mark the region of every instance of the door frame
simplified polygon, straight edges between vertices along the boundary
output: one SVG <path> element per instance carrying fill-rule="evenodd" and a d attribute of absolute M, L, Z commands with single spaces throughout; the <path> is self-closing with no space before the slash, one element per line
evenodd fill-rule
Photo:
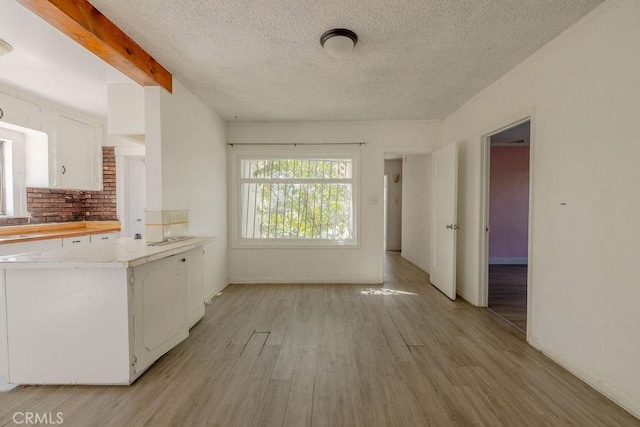
<path fill-rule="evenodd" d="M 382 196 L 383 204 L 383 249 L 386 253 L 387 248 L 388 230 L 388 175 L 384 173 L 383 178 L 383 198 Z"/>
<path fill-rule="evenodd" d="M 128 178 L 127 163 L 126 159 L 130 157 L 145 159 L 145 147 L 141 145 L 142 146 L 128 147 L 115 147 L 116 167 L 116 184 L 117 214 L 120 221 L 121 230 L 119 236 L 121 237 L 128 236 L 129 232 L 128 221 L 128 208 L 126 184 Z"/>
<path fill-rule="evenodd" d="M 380 151 L 378 158 L 378 165 L 382 173 L 380 176 L 382 181 L 379 185 L 380 191 L 379 195 L 380 199 L 383 199 L 384 184 L 384 164 L 387 155 L 392 155 L 401 156 L 402 161 L 404 162 L 404 157 L 411 155 L 431 155 L 436 150 L 442 147 L 411 148 L 391 147 L 383 147 Z M 384 241 L 379 247 L 380 249 L 379 255 L 380 265 L 380 284 L 384 284 L 384 271 L 386 251 L 386 245 Z M 384 214 L 384 210 L 379 210 L 379 217 L 381 222 L 385 223 Z M 385 237 L 383 234 L 385 225 L 383 223 L 382 234 L 381 232 L 383 241 Z"/>
<path fill-rule="evenodd" d="M 133 155 L 129 156 L 124 156 L 124 163 L 125 164 L 124 171 L 124 175 L 125 179 L 124 184 L 124 193 L 125 205 L 124 214 L 125 228 L 126 232 L 129 237 L 132 232 L 130 225 L 132 221 L 131 214 L 129 206 L 131 199 L 130 189 L 128 184 L 130 180 L 130 161 L 140 161 L 146 168 L 145 156 L 136 156 Z M 144 229 L 142 232 L 144 233 Z M 144 215 L 143 218 L 144 221 Z"/>
<path fill-rule="evenodd" d="M 535 126 L 535 110 L 531 109 L 501 122 L 491 127 L 489 131 L 485 132 L 481 138 L 480 153 L 480 189 L 479 242 L 479 271 L 478 290 L 479 302 L 478 307 L 488 307 L 488 300 L 489 286 L 488 282 L 489 248 L 489 241 L 487 229 L 489 225 L 490 191 L 490 137 L 529 121 L 530 125 L 529 170 L 529 196 L 528 219 L 528 259 L 527 280 L 527 327 L 526 336 L 529 337 L 531 333 L 532 318 L 531 295 L 533 274 L 531 266 L 533 262 L 533 241 L 532 237 L 533 223 L 534 168 Z"/>

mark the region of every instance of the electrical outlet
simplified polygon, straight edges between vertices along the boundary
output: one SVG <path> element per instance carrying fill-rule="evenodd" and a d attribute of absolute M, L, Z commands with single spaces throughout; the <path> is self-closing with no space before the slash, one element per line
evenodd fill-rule
<path fill-rule="evenodd" d="M 379 197 L 376 195 L 369 195 L 369 205 L 375 205 L 379 204 Z"/>

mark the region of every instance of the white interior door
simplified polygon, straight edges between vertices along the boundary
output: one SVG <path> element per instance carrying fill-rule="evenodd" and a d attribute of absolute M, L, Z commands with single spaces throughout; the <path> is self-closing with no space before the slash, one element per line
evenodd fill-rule
<path fill-rule="evenodd" d="M 387 243 L 388 233 L 388 175 L 384 175 L 383 201 L 384 211 L 384 220 L 383 235 L 383 250 L 387 251 L 388 241 Z"/>
<path fill-rule="evenodd" d="M 127 157 L 126 160 L 126 200 L 127 222 L 127 228 L 128 236 L 131 237 L 138 233 L 144 236 L 145 222 L 145 217 L 144 213 L 145 205 L 145 163 L 144 158 Z"/>
<path fill-rule="evenodd" d="M 430 277 L 432 284 L 453 300 L 456 298 L 456 254 L 457 204 L 458 150 L 457 143 L 453 143 L 443 148 L 438 150 L 432 154 L 432 210 L 433 214 L 431 224 L 432 252 L 432 259 Z"/>

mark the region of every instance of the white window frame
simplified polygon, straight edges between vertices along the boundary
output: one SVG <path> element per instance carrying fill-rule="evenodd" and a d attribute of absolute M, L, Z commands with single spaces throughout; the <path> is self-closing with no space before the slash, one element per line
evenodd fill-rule
<path fill-rule="evenodd" d="M 359 170 L 360 156 L 360 148 L 344 148 L 327 150 L 324 146 L 314 147 L 304 147 L 298 146 L 294 148 L 262 149 L 239 147 L 230 149 L 229 181 L 230 185 L 230 206 L 231 248 L 360 248 L 360 243 L 359 213 L 360 209 L 360 174 Z M 314 158 L 352 159 L 352 166 L 353 238 L 348 240 L 308 239 L 242 238 L 241 229 L 242 225 L 239 217 L 242 211 L 241 201 L 239 196 L 241 191 L 240 166 L 241 161 L 245 159 L 312 159 Z"/>
<path fill-rule="evenodd" d="M 0 217 L 6 218 L 19 217 L 28 217 L 27 204 L 25 174 L 25 134 L 11 130 L 4 127 L 0 127 L 0 138 L 3 142 L 2 146 L 3 154 L 3 166 L 2 170 L 4 183 L 4 205 L 0 210 L 2 210 Z"/>

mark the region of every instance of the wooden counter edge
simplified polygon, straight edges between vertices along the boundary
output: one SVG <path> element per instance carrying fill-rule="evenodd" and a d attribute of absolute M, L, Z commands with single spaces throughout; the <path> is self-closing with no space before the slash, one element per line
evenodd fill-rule
<path fill-rule="evenodd" d="M 0 237 L 6 237 L 15 236 L 17 237 L 4 240 L 0 240 L 0 245 L 32 241 L 45 240 L 58 238 L 73 237 L 113 232 L 117 232 L 121 230 L 120 221 L 82 221 L 80 222 L 45 224 L 40 224 L 17 226 L 0 227 Z"/>

